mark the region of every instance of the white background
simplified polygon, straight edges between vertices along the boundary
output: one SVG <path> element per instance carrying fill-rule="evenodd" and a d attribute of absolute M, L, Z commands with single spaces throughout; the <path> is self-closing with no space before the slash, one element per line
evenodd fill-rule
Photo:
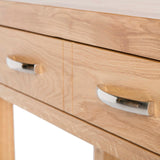
<path fill-rule="evenodd" d="M 16 106 L 14 106 L 14 113 L 15 135 L 15 152 L 16 160 L 93 160 L 93 146 L 82 140 L 72 135 L 53 125 L 20 108 Z"/>

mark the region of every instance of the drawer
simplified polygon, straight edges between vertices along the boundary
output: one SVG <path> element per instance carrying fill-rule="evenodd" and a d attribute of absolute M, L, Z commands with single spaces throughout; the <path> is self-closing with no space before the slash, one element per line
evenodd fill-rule
<path fill-rule="evenodd" d="M 59 108 L 63 110 L 63 58 L 62 60 L 63 54 L 63 41 L 56 39 L 47 37 L 25 32 L 20 31 L 12 29 L 9 29 L 1 27 L 0 30 L 0 82 L 8 86 L 26 94 L 40 100 Z M 15 67 L 20 67 L 19 70 L 20 71 L 14 70 L 13 65 L 19 65 Z M 35 64 L 35 71 L 30 69 L 34 66 L 28 64 Z M 6 61 L 8 57 L 8 63 L 12 66 L 8 67 Z"/>
<path fill-rule="evenodd" d="M 73 43 L 73 74 L 73 99 L 71 112 L 76 116 L 107 131 L 152 151 L 160 154 L 160 120 L 159 116 L 160 104 L 160 62 L 129 55 L 84 45 Z M 122 108 L 114 108 L 115 102 Z M 116 100 L 112 99 L 109 98 L 116 98 Z M 107 97 L 108 94 L 111 97 Z M 107 102 L 111 101 L 111 103 Z"/>

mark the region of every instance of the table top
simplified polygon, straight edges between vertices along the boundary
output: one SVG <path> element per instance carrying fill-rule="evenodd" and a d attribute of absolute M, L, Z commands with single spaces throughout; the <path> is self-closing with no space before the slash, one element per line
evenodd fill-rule
<path fill-rule="evenodd" d="M 160 0 L 6 0 L 8 1 L 12 1 L 29 3 L 45 5 L 60 7 L 70 8 L 84 10 L 92 11 L 109 13 L 125 15 L 141 17 L 149 18 L 160 19 Z"/>

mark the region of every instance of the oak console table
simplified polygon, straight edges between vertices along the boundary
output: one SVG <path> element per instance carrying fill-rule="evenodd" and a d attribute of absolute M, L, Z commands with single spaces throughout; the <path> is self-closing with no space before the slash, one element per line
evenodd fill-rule
<path fill-rule="evenodd" d="M 156 0 L 150 0 L 142 1 L 134 0 L 134 3 L 126 0 L 96 0 L 98 1 L 84 0 L 79 1 L 71 0 L 63 1 L 49 0 L 21 0 L 7 1 L 1 0 L 0 3 L 0 105 L 0 160 L 14 160 L 13 112 L 12 107 L 13 103 L 74 135 L 90 143 L 95 146 L 94 155 L 94 160 L 160 160 L 160 8 L 160 1 Z"/>

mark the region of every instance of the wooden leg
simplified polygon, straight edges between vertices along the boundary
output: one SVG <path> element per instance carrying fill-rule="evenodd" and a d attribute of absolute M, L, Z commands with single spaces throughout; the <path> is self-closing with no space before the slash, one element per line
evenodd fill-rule
<path fill-rule="evenodd" d="M 7 102 L 0 98 L 0 160 L 14 160 L 14 138 L 13 121 L 13 105 Z"/>
<path fill-rule="evenodd" d="M 94 160 L 120 160 L 114 157 L 99 149 L 95 147 L 94 148 Z"/>

